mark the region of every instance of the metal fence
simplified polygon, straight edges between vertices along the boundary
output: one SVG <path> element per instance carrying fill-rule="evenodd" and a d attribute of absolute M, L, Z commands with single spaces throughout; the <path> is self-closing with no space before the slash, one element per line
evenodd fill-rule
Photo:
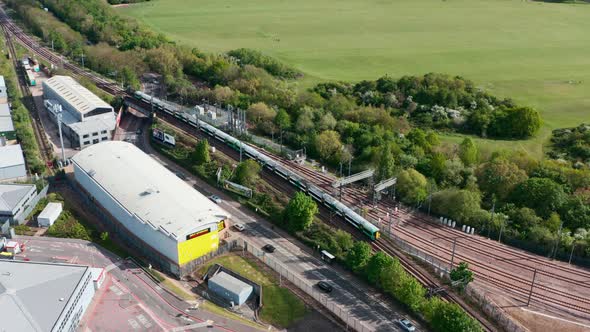
<path fill-rule="evenodd" d="M 369 326 L 364 322 L 358 319 L 346 308 L 332 300 L 324 293 L 315 288 L 313 283 L 308 280 L 301 278 L 299 274 L 291 271 L 280 262 L 276 260 L 271 256 L 266 254 L 263 250 L 240 238 L 237 243 L 250 253 L 258 258 L 280 275 L 280 279 L 284 278 L 316 300 L 338 317 L 347 325 L 347 329 L 350 328 L 360 332 L 376 331 L 374 327 Z"/>
<path fill-rule="evenodd" d="M 528 330 L 515 320 L 504 310 L 480 290 L 469 284 L 466 288 L 466 294 L 476 302 L 479 306 L 490 318 L 507 331 L 516 332 L 526 332 Z M 398 237 L 392 232 L 389 224 L 376 222 L 368 219 L 372 223 L 379 227 L 383 236 L 390 238 L 401 250 L 418 259 L 429 264 L 435 269 L 435 273 L 442 278 L 446 276 L 450 273 L 450 262 L 443 261 L 428 254 L 414 247 L 406 241 Z"/>

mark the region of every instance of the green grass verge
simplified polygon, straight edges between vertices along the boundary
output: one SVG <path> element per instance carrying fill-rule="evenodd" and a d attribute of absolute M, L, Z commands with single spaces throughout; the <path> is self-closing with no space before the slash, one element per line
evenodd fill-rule
<path fill-rule="evenodd" d="M 368 1 L 346 0 L 311 0 L 289 1 L 261 0 L 244 1 L 236 0 L 215 1 L 193 0 L 188 6 L 185 0 L 157 0 L 119 8 L 120 12 L 135 17 L 178 42 L 212 52 L 221 52 L 242 47 L 254 48 L 281 60 L 306 74 L 300 85 L 307 87 L 324 80 L 351 80 L 374 79 L 385 74 L 395 77 L 435 72 L 464 76 L 496 94 L 514 98 L 520 103 L 539 108 L 545 121 L 545 133 L 555 128 L 575 126 L 585 119 L 590 108 L 588 88 L 590 81 L 590 44 L 586 33 L 590 28 L 590 6 L 514 0 L 459 0 L 451 1 L 429 0 Z M 506 143 L 482 140 L 484 146 L 525 149 L 534 155 L 540 155 L 547 136 L 542 133 L 533 140 Z"/>
<path fill-rule="evenodd" d="M 260 318 L 265 321 L 279 327 L 287 327 L 304 316 L 307 311 L 304 303 L 297 297 L 287 289 L 279 286 L 277 280 L 271 275 L 265 274 L 259 271 L 254 263 L 247 258 L 234 255 L 225 255 L 227 256 L 218 257 L 210 261 L 204 266 L 199 269 L 199 274 L 204 274 L 210 266 L 216 263 L 221 265 L 261 285 L 262 289 L 263 299 L 262 297 L 263 306 L 260 312 Z"/>

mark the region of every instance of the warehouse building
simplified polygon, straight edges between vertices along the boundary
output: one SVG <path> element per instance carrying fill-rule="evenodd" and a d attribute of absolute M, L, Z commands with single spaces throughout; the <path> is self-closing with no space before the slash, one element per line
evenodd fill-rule
<path fill-rule="evenodd" d="M 25 162 L 22 149 L 19 143 L 14 145 L 0 146 L 0 182 L 12 181 L 26 178 L 26 171 Z"/>
<path fill-rule="evenodd" d="M 57 75 L 43 82 L 43 96 L 45 108 L 50 114 L 53 121 L 57 123 L 58 119 L 58 114 L 61 110 L 62 132 L 69 140 L 73 148 L 82 148 L 104 141 L 110 140 L 116 125 L 116 116 L 112 107 L 90 91 L 68 76 L 61 76 Z"/>
<path fill-rule="evenodd" d="M 41 213 L 37 216 L 38 227 L 50 227 L 59 217 L 63 211 L 62 204 L 57 202 L 49 202 L 46 206 Z"/>
<path fill-rule="evenodd" d="M 212 277 L 208 279 L 208 286 L 209 290 L 216 294 L 232 305 L 239 306 L 246 302 L 252 293 L 254 288 L 250 285 L 222 271 L 217 273 Z"/>
<path fill-rule="evenodd" d="M 16 134 L 10 111 L 9 105 L 5 103 L 0 103 L 0 146 L 5 145 L 6 141 L 15 140 L 16 138 Z"/>
<path fill-rule="evenodd" d="M 91 270 L 88 266 L 4 260 L 0 260 L 0 312 L 0 316 L 6 318 L 1 320 L 1 330 L 9 332 L 32 331 L 44 332 L 51 331 L 60 332 L 64 331 L 72 332 L 77 330 L 80 320 L 91 301 L 95 292 Z"/>
<path fill-rule="evenodd" d="M 3 76 L 0 76 L 0 103 L 7 103 L 8 101 L 7 87 Z"/>
<path fill-rule="evenodd" d="M 12 224 L 19 224 L 26 216 L 28 209 L 32 202 L 34 203 L 34 199 L 37 193 L 36 190 L 36 186 L 32 184 L 0 184 L 0 222 L 8 221 Z"/>
<path fill-rule="evenodd" d="M 178 276 L 190 273 L 199 258 L 217 249 L 219 245 L 220 233 L 225 229 L 229 214 L 132 144 L 118 141 L 109 141 L 88 147 L 72 157 L 76 180 L 92 201 L 97 202 L 113 218 L 115 231 L 125 239 L 127 244 L 142 252 L 154 265 Z"/>

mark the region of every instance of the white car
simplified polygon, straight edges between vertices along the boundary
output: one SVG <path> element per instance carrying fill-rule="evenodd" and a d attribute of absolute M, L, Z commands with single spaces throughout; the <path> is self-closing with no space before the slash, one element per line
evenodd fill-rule
<path fill-rule="evenodd" d="M 234 224 L 234 228 L 238 231 L 241 232 L 245 230 L 245 225 L 240 223 L 236 224 Z"/>
<path fill-rule="evenodd" d="M 404 318 L 398 321 L 404 331 L 411 332 L 417 331 L 415 327 L 408 319 Z"/>
<path fill-rule="evenodd" d="M 218 204 L 220 204 L 222 201 L 223 200 L 219 197 L 215 195 L 211 195 L 209 198 L 214 202 Z"/>

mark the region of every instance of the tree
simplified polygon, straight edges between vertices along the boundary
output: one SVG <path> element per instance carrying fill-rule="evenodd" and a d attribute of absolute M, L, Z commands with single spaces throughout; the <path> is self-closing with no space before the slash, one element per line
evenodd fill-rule
<path fill-rule="evenodd" d="M 318 211 L 317 205 L 311 197 L 301 192 L 297 192 L 294 197 L 290 200 L 283 213 L 283 219 L 289 229 L 294 232 L 307 229 L 312 223 Z"/>
<path fill-rule="evenodd" d="M 276 114 L 275 119 L 274 117 L 274 122 L 281 131 L 290 127 L 291 125 L 291 119 L 289 115 L 285 110 L 281 109 Z"/>
<path fill-rule="evenodd" d="M 413 169 L 408 169 L 400 172 L 397 178 L 397 182 L 396 186 L 399 193 L 402 201 L 408 204 L 415 205 L 425 200 L 428 195 L 427 188 L 428 183 L 426 178 L 422 174 L 417 171 Z"/>
<path fill-rule="evenodd" d="M 343 230 L 337 229 L 334 235 L 334 238 L 341 252 L 344 253 L 350 250 L 354 244 L 354 241 L 351 234 Z"/>
<path fill-rule="evenodd" d="M 202 139 L 197 143 L 191 157 L 192 160 L 195 164 L 200 165 L 206 164 L 210 162 L 210 156 L 209 149 L 210 149 L 208 141 L 206 139 Z"/>
<path fill-rule="evenodd" d="M 255 124 L 258 124 L 262 122 L 272 121 L 276 115 L 276 111 L 268 106 L 262 102 L 252 104 L 247 110 L 246 113 L 249 121 Z"/>
<path fill-rule="evenodd" d="M 481 197 L 478 192 L 474 192 L 466 190 L 462 190 L 454 188 L 450 188 L 434 193 L 432 199 L 432 209 L 437 214 L 449 217 L 453 220 L 460 221 L 465 223 L 472 222 L 472 218 L 477 212 L 481 210 L 480 206 L 481 202 Z"/>
<path fill-rule="evenodd" d="M 254 186 L 259 178 L 259 173 L 261 170 L 261 166 L 254 159 L 248 159 L 238 164 L 234 173 L 234 181 L 239 184 L 246 186 Z"/>
<path fill-rule="evenodd" d="M 464 262 L 460 262 L 458 266 L 451 270 L 450 277 L 451 281 L 458 283 L 461 289 L 462 288 L 466 287 L 468 283 L 472 282 L 474 280 L 473 273 L 469 268 L 468 263 Z"/>
<path fill-rule="evenodd" d="M 537 133 L 541 126 L 541 119 L 539 113 L 535 110 L 529 107 L 517 107 L 508 112 L 508 116 L 512 131 L 511 133 L 511 137 L 521 138 L 525 138 L 533 136 Z"/>
<path fill-rule="evenodd" d="M 358 272 L 365 268 L 371 256 L 371 247 L 368 243 L 361 241 L 356 241 L 352 247 L 348 252 L 345 261 L 347 266 L 354 272 Z"/>
<path fill-rule="evenodd" d="M 467 332 L 481 332 L 482 329 L 478 322 L 472 318 L 460 307 L 454 303 L 445 302 L 431 298 L 428 303 L 428 319 L 434 331 L 443 332 L 454 332 L 458 331 Z"/>
<path fill-rule="evenodd" d="M 444 177 L 445 169 L 446 166 L 445 163 L 448 159 L 441 153 L 437 153 L 439 152 L 433 154 L 430 160 L 430 175 L 435 179 L 437 183 L 442 183 Z"/>
<path fill-rule="evenodd" d="M 367 264 L 366 271 L 366 276 L 369 282 L 379 287 L 380 287 L 380 277 L 383 270 L 388 266 L 393 263 L 393 258 L 390 256 L 382 252 L 377 252 L 376 254 L 372 255 Z"/>
<path fill-rule="evenodd" d="M 528 177 L 525 171 L 521 169 L 515 164 L 503 158 L 495 158 L 492 161 L 482 164 L 476 169 L 475 174 L 477 178 L 479 187 L 489 196 L 496 196 L 500 201 L 504 201 L 517 185 L 527 180 Z"/>
<path fill-rule="evenodd" d="M 340 136 L 337 131 L 327 130 L 318 135 L 315 139 L 315 148 L 319 155 L 323 160 L 334 162 L 338 162 L 340 160 L 337 160 L 339 156 L 343 146 L 340 139 Z"/>
<path fill-rule="evenodd" d="M 550 179 L 544 178 L 531 178 L 521 183 L 514 189 L 511 195 L 511 201 L 515 203 L 518 206 L 525 206 L 534 209 L 542 218 L 548 218 L 553 211 L 557 211 L 567 202 L 567 196 L 562 186 Z"/>
<path fill-rule="evenodd" d="M 399 280 L 399 286 L 396 293 L 396 297 L 399 301 L 403 303 L 414 312 L 418 312 L 422 306 L 425 300 L 426 290 L 419 281 L 412 276 L 405 272 Z"/>
<path fill-rule="evenodd" d="M 478 152 L 477 147 L 474 142 L 471 138 L 465 138 L 459 146 L 459 157 L 465 166 L 472 166 L 477 162 Z"/>
<path fill-rule="evenodd" d="M 377 181 L 388 179 L 395 175 L 396 168 L 395 161 L 391 144 L 387 144 L 380 149 L 379 150 L 378 160 L 376 170 L 376 177 Z"/>
<path fill-rule="evenodd" d="M 109 238 L 109 233 L 107 232 L 101 232 L 100 237 L 101 241 L 106 242 Z"/>

